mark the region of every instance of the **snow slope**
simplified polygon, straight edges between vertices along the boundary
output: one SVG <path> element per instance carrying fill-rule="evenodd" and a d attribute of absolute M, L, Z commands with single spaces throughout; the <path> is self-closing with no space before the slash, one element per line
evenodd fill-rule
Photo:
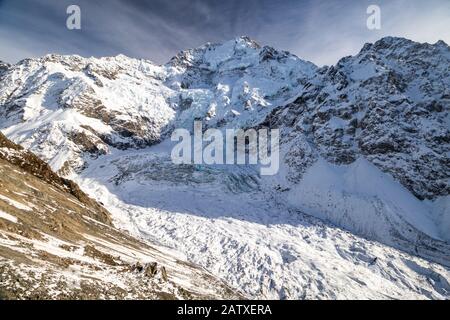
<path fill-rule="evenodd" d="M 447 255 L 450 247 L 445 241 L 448 230 L 440 227 L 433 218 L 433 211 L 427 205 L 416 198 L 407 190 L 390 176 L 382 172 L 366 160 L 361 158 L 349 165 L 332 165 L 321 159 L 307 170 L 301 182 L 293 187 L 287 194 L 288 203 L 304 212 L 372 239 L 397 247 L 433 260 L 449 267 L 450 261 Z"/>

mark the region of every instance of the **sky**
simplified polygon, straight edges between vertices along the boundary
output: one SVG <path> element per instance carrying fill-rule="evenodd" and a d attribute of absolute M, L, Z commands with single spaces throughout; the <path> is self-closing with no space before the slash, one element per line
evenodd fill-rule
<path fill-rule="evenodd" d="M 221 42 L 245 35 L 262 44 L 289 51 L 320 66 L 335 64 L 341 57 L 358 53 L 364 43 L 376 41 L 384 36 L 399 36 L 422 42 L 434 43 L 441 39 L 450 45 L 450 0 L 276 0 L 109 0 L 95 1 L 79 0 L 0 0 L 0 60 L 13 63 L 25 58 L 36 57 L 50 53 L 69 54 L 78 54 L 82 56 L 108 56 L 123 54 L 132 57 L 148 59 L 160 64 L 168 61 L 181 50 L 197 47 L 209 42 Z M 81 8 L 81 30 L 70 30 L 66 27 L 67 7 L 74 4 Z M 381 30 L 368 30 L 366 23 L 368 18 L 367 7 L 374 4 L 381 8 Z"/>

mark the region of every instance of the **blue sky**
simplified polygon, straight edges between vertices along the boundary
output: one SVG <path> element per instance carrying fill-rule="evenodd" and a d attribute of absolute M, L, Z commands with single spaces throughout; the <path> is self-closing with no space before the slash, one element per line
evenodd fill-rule
<path fill-rule="evenodd" d="M 84 56 L 101 56 L 123 54 L 134 57 L 149 59 L 163 64 L 180 50 L 199 46 L 207 42 L 219 42 L 243 35 L 247 35 L 263 44 L 290 51 L 302 58 L 320 65 L 336 63 L 338 59 L 344 56 L 357 53 L 364 43 L 375 41 L 383 36 L 389 35 L 406 37 L 416 41 L 433 43 L 440 39 L 450 44 L 450 0 L 327 0 L 270 0 L 148 0 L 105 0 L 99 1 L 75 0 L 0 0 L 0 60 L 14 63 L 23 58 L 40 56 L 48 53 L 77 54 Z M 71 4 L 80 5 L 82 16 L 82 30 L 68 30 L 66 26 L 66 8 Z M 367 8 L 371 3 L 381 7 L 382 30 L 369 31 L 366 26 Z"/>

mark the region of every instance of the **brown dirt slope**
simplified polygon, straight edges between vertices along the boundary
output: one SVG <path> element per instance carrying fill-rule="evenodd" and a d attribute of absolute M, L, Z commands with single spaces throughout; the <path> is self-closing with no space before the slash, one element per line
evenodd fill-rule
<path fill-rule="evenodd" d="M 33 154 L 24 150 L 0 134 L 0 299 L 179 299 L 238 298 L 242 297 L 218 279 L 196 266 L 181 260 L 164 248 L 157 248 L 147 243 L 134 238 L 115 228 L 112 223 L 108 212 L 98 203 L 89 197 L 73 182 L 60 177 L 50 169 L 48 165 Z"/>

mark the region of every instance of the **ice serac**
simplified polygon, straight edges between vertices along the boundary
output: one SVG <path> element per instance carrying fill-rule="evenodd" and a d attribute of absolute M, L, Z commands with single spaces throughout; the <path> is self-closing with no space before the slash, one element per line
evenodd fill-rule
<path fill-rule="evenodd" d="M 135 234 L 177 249 L 196 262 L 250 295 L 267 298 L 333 298 L 366 297 L 375 298 L 392 297 L 449 298 L 449 171 L 450 49 L 446 43 L 423 44 L 400 38 L 388 37 L 364 46 L 357 55 L 343 58 L 335 66 L 319 68 L 289 53 L 260 45 L 245 36 L 225 42 L 183 51 L 163 66 L 122 56 L 101 59 L 50 55 L 42 58 L 25 60 L 8 68 L 0 77 L 0 129 L 10 138 L 44 158 L 56 170 L 76 180 L 85 191 L 103 202 L 112 213 L 115 223 Z M 181 127 L 191 130 L 194 120 L 202 120 L 205 128 L 279 128 L 281 133 L 281 162 L 279 175 L 261 178 L 254 167 L 238 166 L 174 165 L 170 160 L 171 143 L 168 138 L 173 129 Z"/>

